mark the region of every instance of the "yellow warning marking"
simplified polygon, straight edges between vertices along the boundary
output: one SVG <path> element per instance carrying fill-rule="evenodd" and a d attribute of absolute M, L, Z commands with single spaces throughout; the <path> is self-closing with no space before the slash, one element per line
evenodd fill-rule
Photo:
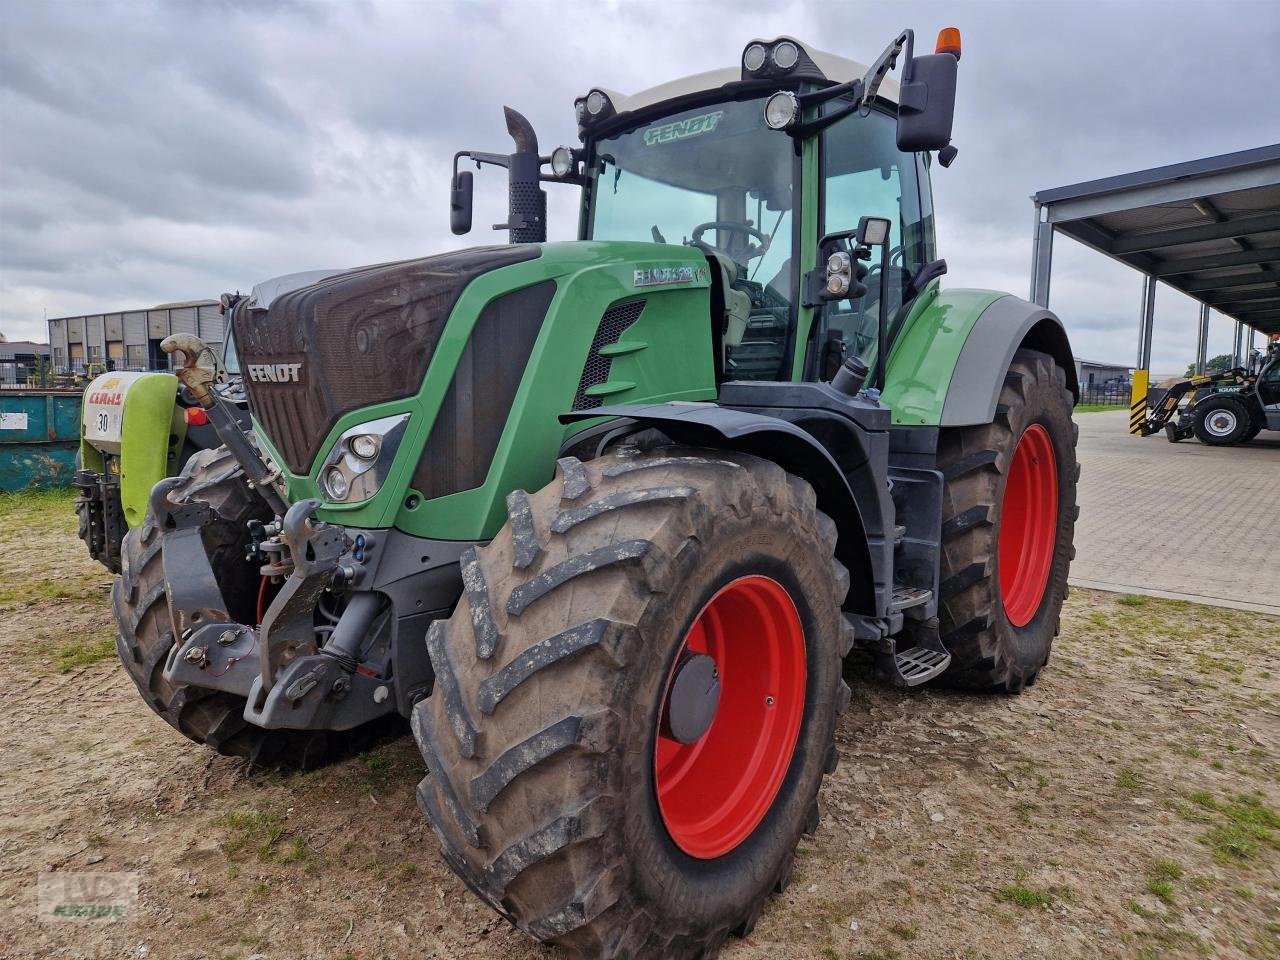
<path fill-rule="evenodd" d="M 1130 409 L 1131 413 L 1129 429 L 1130 434 L 1139 434 L 1147 416 L 1147 400 L 1149 380 L 1149 371 L 1145 369 L 1135 369 L 1133 376 Z"/>

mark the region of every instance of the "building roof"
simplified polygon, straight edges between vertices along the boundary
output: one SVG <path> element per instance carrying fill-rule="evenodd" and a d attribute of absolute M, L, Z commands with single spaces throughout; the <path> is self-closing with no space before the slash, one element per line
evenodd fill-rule
<path fill-rule="evenodd" d="M 1265 334 L 1280 333 L 1280 143 L 1041 191 L 1032 197 L 1048 222 L 1058 231 L 1162 281 L 1198 301 Z"/>
<path fill-rule="evenodd" d="M 127 313 L 142 313 L 153 310 L 183 309 L 213 306 L 219 306 L 219 300 L 202 299 L 165 303 L 150 307 L 137 307 L 120 310 L 113 310 L 93 311 L 86 313 L 47 318 L 48 322 L 52 322 L 89 317 L 119 315 Z"/>

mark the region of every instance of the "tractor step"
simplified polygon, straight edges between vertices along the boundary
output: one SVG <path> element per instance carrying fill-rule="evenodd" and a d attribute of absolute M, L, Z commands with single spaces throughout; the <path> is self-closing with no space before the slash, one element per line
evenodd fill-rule
<path fill-rule="evenodd" d="M 948 653 L 917 646 L 897 653 L 893 657 L 896 676 L 890 676 L 896 685 L 916 686 L 934 678 L 943 672 L 950 665 L 951 657 Z"/>
<path fill-rule="evenodd" d="M 891 597 L 891 606 L 894 611 L 899 611 L 928 602 L 933 596 L 932 589 L 895 585 Z"/>
<path fill-rule="evenodd" d="M 951 661 L 951 656 L 936 636 L 924 635 L 915 646 L 899 651 L 891 640 L 890 649 L 879 652 L 875 659 L 875 671 L 879 679 L 895 686 L 913 687 L 931 680 L 947 669 Z"/>

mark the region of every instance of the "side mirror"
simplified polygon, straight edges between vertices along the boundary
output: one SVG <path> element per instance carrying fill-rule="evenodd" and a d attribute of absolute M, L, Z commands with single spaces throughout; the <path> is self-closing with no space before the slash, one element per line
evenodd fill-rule
<path fill-rule="evenodd" d="M 473 174 L 469 171 L 463 171 L 456 174 L 451 188 L 450 211 L 450 224 L 452 233 L 456 235 L 468 234 L 472 226 L 473 192 Z"/>
<path fill-rule="evenodd" d="M 904 152 L 915 152 L 941 150 L 949 145 L 952 131 L 958 67 L 958 57 L 949 52 L 915 57 L 908 61 L 900 91 L 897 125 L 897 147 Z"/>

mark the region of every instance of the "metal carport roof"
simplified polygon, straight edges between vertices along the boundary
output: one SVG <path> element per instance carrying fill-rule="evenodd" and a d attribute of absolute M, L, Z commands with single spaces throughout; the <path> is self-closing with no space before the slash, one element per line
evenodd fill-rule
<path fill-rule="evenodd" d="M 1041 191 L 1035 194 L 1036 219 L 1031 296 L 1036 301 L 1047 306 L 1054 232 L 1061 232 L 1144 273 L 1146 280 L 1138 359 L 1141 369 L 1149 365 L 1155 282 L 1163 282 L 1201 302 L 1201 364 L 1210 308 L 1266 335 L 1280 333 L 1280 143 L 1267 146 Z"/>

